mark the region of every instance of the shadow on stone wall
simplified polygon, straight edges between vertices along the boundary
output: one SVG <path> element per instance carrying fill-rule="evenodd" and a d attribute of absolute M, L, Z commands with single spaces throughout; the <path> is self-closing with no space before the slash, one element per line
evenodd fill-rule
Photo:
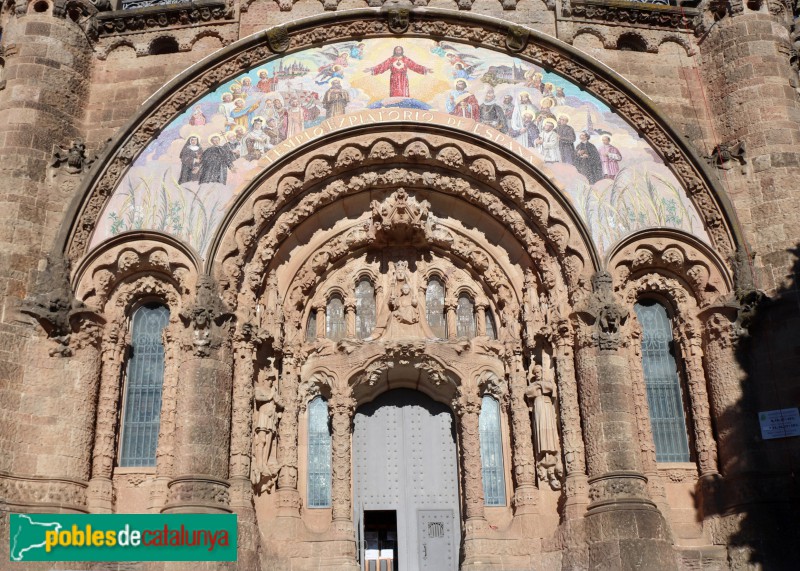
<path fill-rule="evenodd" d="M 788 251 L 794 258 L 789 282 L 768 299 L 740 279 L 736 293 L 742 305 L 737 326 L 745 330 L 734 342 L 736 360 L 744 373 L 741 379 L 741 398 L 716 420 L 715 429 L 729 428 L 719 444 L 728 443 L 727 450 L 719 450 L 724 477 L 719 485 L 712 485 L 706 494 L 705 518 L 713 518 L 712 530 L 715 544 L 728 544 L 728 558 L 731 569 L 758 568 L 768 570 L 798 569 L 800 565 L 800 491 L 798 473 L 800 469 L 800 437 L 766 440 L 761 439 L 758 412 L 800 406 L 800 246 Z"/>

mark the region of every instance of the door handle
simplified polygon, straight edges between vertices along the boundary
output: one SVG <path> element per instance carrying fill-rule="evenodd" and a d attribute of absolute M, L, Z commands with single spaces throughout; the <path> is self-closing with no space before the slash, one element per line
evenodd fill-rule
<path fill-rule="evenodd" d="M 423 559 L 427 559 L 427 544 L 425 543 L 423 543 Z"/>

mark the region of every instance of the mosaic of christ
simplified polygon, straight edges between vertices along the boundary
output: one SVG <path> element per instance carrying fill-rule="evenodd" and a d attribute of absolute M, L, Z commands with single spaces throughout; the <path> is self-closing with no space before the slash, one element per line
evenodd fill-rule
<path fill-rule="evenodd" d="M 563 77 L 509 55 L 460 44 L 422 39 L 395 39 L 387 38 L 332 44 L 296 53 L 250 70 L 203 97 L 165 128 L 138 158 L 113 195 L 93 238 L 93 244 L 126 230 L 151 229 L 171 233 L 204 254 L 227 208 L 257 175 L 292 147 L 348 124 L 343 117 L 360 115 L 369 119 L 379 110 L 416 110 L 424 113 L 425 121 L 447 125 L 446 120 L 458 117 L 458 127 L 473 132 L 477 123 L 489 138 L 504 137 L 517 143 L 512 148 L 525 159 L 536 157 L 568 195 L 588 228 L 601 254 L 623 236 L 647 227 L 677 227 L 709 241 L 698 215 L 678 182 L 651 147 L 610 108 Z"/>

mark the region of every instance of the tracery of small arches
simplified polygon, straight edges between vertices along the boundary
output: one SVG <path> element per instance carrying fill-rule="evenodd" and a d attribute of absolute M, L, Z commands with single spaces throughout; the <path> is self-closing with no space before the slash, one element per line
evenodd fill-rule
<path fill-rule="evenodd" d="M 491 340 L 500 338 L 502 331 L 516 339 L 519 335 L 519 297 L 508 273 L 513 271 L 491 257 L 474 242 L 469 242 L 470 251 L 487 264 L 477 267 L 445 250 L 409 250 L 406 259 L 392 259 L 375 250 L 350 251 L 345 260 L 335 265 L 325 256 L 332 267 L 319 268 L 318 282 L 309 283 L 307 297 L 303 297 L 303 275 L 313 275 L 302 266 L 288 285 L 289 295 L 285 306 L 287 341 L 292 342 L 291 327 L 305 329 L 305 342 L 312 343 L 319 339 L 338 341 L 343 338 L 366 340 L 402 336 L 445 339 L 487 337 Z M 394 276 L 403 262 L 409 269 L 408 290 L 405 294 Z M 391 331 L 393 318 L 404 320 L 409 325 L 419 322 L 420 328 L 415 331 L 409 329 L 403 334 Z M 318 251 L 307 255 L 306 266 L 320 260 Z M 409 315 L 401 315 L 405 297 L 410 298 Z M 357 222 L 338 235 L 361 227 Z M 359 331 L 359 323 L 369 324 Z M 439 222 L 440 229 L 447 228 Z"/>

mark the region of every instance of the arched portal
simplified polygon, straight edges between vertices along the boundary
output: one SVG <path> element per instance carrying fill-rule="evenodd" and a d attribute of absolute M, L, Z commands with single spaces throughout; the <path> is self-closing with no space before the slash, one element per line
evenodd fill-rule
<path fill-rule="evenodd" d="M 380 568 L 375 561 L 391 559 L 394 568 L 423 571 L 454 571 L 459 561 L 460 529 L 455 420 L 449 408 L 418 391 L 407 389 L 395 389 L 358 408 L 355 413 L 353 435 L 354 497 L 355 520 L 360 528 L 362 561 L 365 569 Z"/>
<path fill-rule="evenodd" d="M 411 31 L 404 37 L 375 10 L 303 22 L 243 41 L 188 71 L 156 97 L 86 178 L 83 201 L 62 234 L 65 253 L 79 263 L 72 279 L 81 302 L 120 325 L 126 317 L 116 302 L 135 277 L 136 295 L 159 288 L 141 272 L 169 275 L 180 303 L 167 335 L 165 401 L 172 404 L 162 423 L 154 510 L 199 505 L 240 513 L 250 552 L 280 561 L 281 568 L 354 570 L 370 525 L 394 526 L 404 569 L 531 569 L 557 537 L 612 504 L 641 511 L 659 549 L 667 546 L 661 516 L 648 498 L 659 500 L 659 465 L 648 454 L 648 428 L 633 417 L 647 417 L 638 378 L 620 365 L 637 361 L 633 304 L 637 291 L 671 286 L 681 308 L 681 323 L 694 327 L 701 309 L 730 291 L 730 272 L 724 261 L 737 244 L 735 228 L 703 167 L 656 113 L 629 85 L 580 53 L 543 36 L 509 29 L 499 22 L 426 10 L 413 12 Z M 700 443 L 711 433 L 702 381 L 702 352 L 692 354 L 692 424 Z M 219 394 L 214 454 L 197 454 L 196 438 L 207 430 L 195 395 Z M 352 66 L 326 77 L 317 59 L 347 49 Z M 93 471 L 92 503 L 102 506 L 112 469 Z M 482 64 L 481 77 L 453 65 L 445 45 Z M 112 394 L 117 368 L 103 365 L 106 393 Z M 608 410 L 602 398 L 610 388 L 625 395 Z M 712 453 L 703 455 L 700 470 L 713 475 L 716 461 Z M 589 140 L 569 146 L 571 130 L 584 130 Z M 191 424 L 176 422 L 176 412 L 195 411 Z M 102 337 L 107 351 L 120 335 L 112 329 Z M 384 452 L 399 441 L 387 473 Z M 97 442 L 114 442 L 113 431 L 105 430 Z M 368 512 L 395 512 L 377 522 Z M 229 443 L 230 463 L 217 461 Z M 111 416 L 115 400 L 100 400 Z"/>

